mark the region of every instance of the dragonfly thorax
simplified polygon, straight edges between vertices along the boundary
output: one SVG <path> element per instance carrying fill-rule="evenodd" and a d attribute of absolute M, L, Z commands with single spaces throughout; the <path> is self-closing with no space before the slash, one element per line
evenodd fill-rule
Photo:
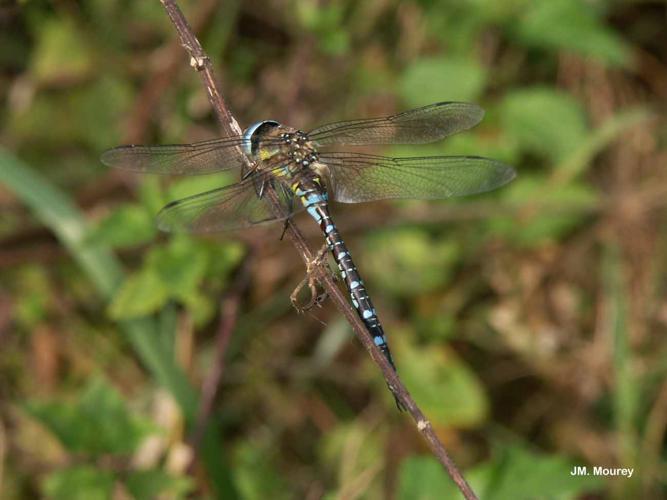
<path fill-rule="evenodd" d="M 244 134 L 244 151 L 254 160 L 277 160 L 288 165 L 293 169 L 298 170 L 302 168 L 312 168 L 314 164 L 318 162 L 319 156 L 307 134 L 302 131 L 282 125 L 274 120 L 265 120 L 254 124 L 247 128 Z"/>

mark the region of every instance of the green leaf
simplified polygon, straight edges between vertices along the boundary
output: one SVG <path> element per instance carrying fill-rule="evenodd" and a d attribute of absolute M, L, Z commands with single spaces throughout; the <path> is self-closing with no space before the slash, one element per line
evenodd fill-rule
<path fill-rule="evenodd" d="M 147 268 L 128 276 L 114 297 L 109 307 L 109 315 L 115 320 L 126 320 L 145 316 L 153 313 L 164 307 L 169 298 L 169 290 L 159 275 L 153 269 Z"/>
<path fill-rule="evenodd" d="M 539 454 L 520 446 L 513 445 L 500 449 L 499 447 L 491 460 L 463 473 L 475 492 L 483 500 L 495 500 L 576 499 L 587 493 L 593 493 L 603 485 L 600 478 L 592 476 L 571 476 L 570 472 L 574 465 L 582 465 L 562 456 Z M 399 500 L 408 499 L 426 500 L 446 498 L 457 499 L 462 497 L 455 485 L 446 474 L 440 463 L 431 457 L 409 457 L 402 462 L 399 474 Z"/>
<path fill-rule="evenodd" d="M 586 209 L 594 206 L 599 197 L 593 189 L 581 183 L 573 183 L 545 190 L 548 180 L 541 176 L 522 175 L 503 193 L 503 199 L 514 205 L 526 207 L 523 213 L 520 209 L 517 215 L 491 218 L 487 222 L 489 228 L 494 233 L 503 235 L 505 239 L 518 246 L 533 247 L 546 243 L 559 240 L 585 221 L 585 212 L 572 210 L 576 208 Z"/>
<path fill-rule="evenodd" d="M 209 274 L 218 278 L 226 276 L 240 264 L 246 252 L 245 246 L 239 242 L 235 241 L 225 241 L 224 243 L 220 242 L 208 242 L 204 243 L 207 249 L 209 262 L 207 270 Z"/>
<path fill-rule="evenodd" d="M 478 99 L 484 89 L 487 77 L 485 69 L 471 58 L 465 58 L 432 57 L 420 59 L 405 69 L 399 84 L 399 92 L 407 104 L 414 107 L 441 101 L 473 101 Z"/>
<path fill-rule="evenodd" d="M 54 95 L 37 93 L 31 106 L 27 109 L 11 114 L 8 126 L 16 137 L 26 144 L 34 145 L 35 149 L 49 153 L 50 149 L 63 151 L 63 144 L 84 145 L 97 152 L 104 149 L 121 138 L 117 125 L 131 103 L 131 88 L 127 82 L 105 76 L 96 79 L 84 85 L 76 86 Z M 84 166 L 89 173 L 91 164 L 88 162 Z M 95 162 L 101 169 L 101 163 Z M 80 147 L 74 151 L 80 152 Z"/>
<path fill-rule="evenodd" d="M 570 472 L 575 464 L 571 459 L 557 455 L 546 455 L 533 452 L 524 447 L 513 445 L 497 450 L 490 462 L 479 466 L 468 475 L 480 498 L 491 500 L 531 500 L 541 498 L 556 498 L 575 499 L 586 493 L 591 493 L 603 486 L 601 479 L 595 476 L 571 476 Z"/>
<path fill-rule="evenodd" d="M 108 453 L 132 453 L 143 438 L 156 430 L 150 422 L 130 414 L 120 394 L 102 378 L 95 377 L 89 383 L 78 400 L 74 402 L 31 403 L 26 406 L 26 410 L 50 430 L 70 452 L 97 456 Z"/>
<path fill-rule="evenodd" d="M 459 248 L 456 242 L 448 239 L 434 239 L 418 227 L 375 232 L 365 240 L 367 250 L 361 260 L 365 271 L 379 287 L 398 296 L 412 296 L 418 293 L 426 293 L 446 284 L 459 257 Z"/>
<path fill-rule="evenodd" d="M 93 84 L 87 86 L 79 92 L 73 94 L 69 106 L 76 117 L 70 117 L 70 120 L 78 120 L 87 126 L 78 126 L 77 131 L 85 142 L 92 149 L 97 152 L 104 150 L 114 143 L 120 140 L 121 135 L 118 124 L 123 122 L 129 111 L 130 106 L 134 102 L 132 98 L 132 89 L 128 82 L 120 79 L 104 76 L 95 80 Z M 101 162 L 96 164 L 101 167 Z M 62 109 L 58 110 L 62 114 Z"/>
<path fill-rule="evenodd" d="M 441 45 L 447 48 L 447 54 L 453 53 L 465 55 L 474 52 L 475 46 L 492 19 L 497 15 L 494 11 L 500 11 L 511 1 L 507 0 L 502 2 L 486 0 L 466 0 L 465 2 L 448 0 L 422 1 L 418 2 L 425 5 L 425 12 L 422 17 L 430 38 L 436 38 L 441 41 Z"/>
<path fill-rule="evenodd" d="M 536 47 L 553 50 L 568 50 L 582 55 L 596 58 L 612 65 L 622 65 L 628 63 L 630 52 L 625 42 L 599 20 L 599 16 L 589 2 L 578 0 L 542 0 L 534 2 L 528 2 L 525 12 L 517 17 L 516 32 L 519 38 L 525 43 Z"/>
<path fill-rule="evenodd" d="M 203 326 L 215 316 L 218 304 L 208 295 L 196 290 L 191 293 L 181 295 L 180 301 L 188 310 L 191 315 L 196 326 Z"/>
<path fill-rule="evenodd" d="M 147 211 L 144 207 L 134 204 L 127 204 L 116 208 L 105 218 L 100 222 L 90 235 L 90 240 L 95 243 L 107 245 L 113 247 L 129 247 L 139 245 L 152 240 L 156 234 L 156 229 L 154 216 Z"/>
<path fill-rule="evenodd" d="M 17 270 L 17 289 L 15 297 L 14 317 L 16 322 L 22 326 L 26 331 L 31 331 L 36 324 L 43 320 L 48 311 L 50 301 L 53 294 L 48 278 L 41 267 L 36 264 L 35 265 L 23 266 Z"/>
<path fill-rule="evenodd" d="M 146 270 L 150 274 L 154 274 L 156 278 L 160 280 L 166 292 L 171 296 L 186 300 L 189 295 L 195 293 L 200 282 L 204 278 L 208 260 L 206 251 L 201 244 L 186 236 L 173 237 L 167 246 L 152 249 L 147 259 Z"/>
<path fill-rule="evenodd" d="M 56 18 L 41 23 L 37 32 L 38 38 L 37 45 L 32 60 L 32 71 L 38 82 L 51 82 L 63 79 L 69 80 L 81 78 L 90 72 L 93 66 L 93 56 L 85 39 L 78 31 L 74 23 L 65 18 Z"/>
<path fill-rule="evenodd" d="M 432 457 L 413 456 L 407 458 L 401 463 L 398 482 L 398 500 L 431 500 L 450 499 L 457 498 L 458 490 L 455 485 L 447 475 L 441 464 Z"/>
<path fill-rule="evenodd" d="M 89 240 L 89 229 L 82 215 L 64 192 L 60 191 L 37 172 L 6 151 L 0 148 L 0 181 L 19 196 L 21 200 L 29 206 L 37 218 L 50 229 L 78 263 L 104 299 L 111 298 L 118 285 L 124 279 L 120 265 L 108 248 L 100 245 L 92 245 Z M 167 387 L 178 401 L 185 414 L 197 407 L 195 394 L 181 370 L 175 365 L 173 359 L 164 352 L 156 334 L 158 325 L 145 319 L 129 321 L 119 324 L 143 361 L 160 383 Z"/>
<path fill-rule="evenodd" d="M 545 155 L 553 161 L 557 161 L 574 151 L 586 135 L 587 127 L 583 110 L 577 101 L 568 94 L 560 92 L 544 87 L 535 87 L 518 90 L 508 93 L 501 104 L 500 112 L 503 129 L 510 139 L 518 142 L 524 151 Z"/>
<path fill-rule="evenodd" d="M 162 189 L 160 183 L 160 179 L 156 176 L 143 176 L 140 183 L 138 184 L 137 195 L 143 207 L 150 213 L 153 220 L 153 225 L 156 225 L 155 217 L 161 208 L 168 202 Z"/>
<path fill-rule="evenodd" d="M 92 466 L 84 465 L 67 468 L 50 474 L 46 480 L 43 487 L 44 493 L 50 500 L 109 500 L 112 496 L 114 485 L 114 477 L 111 472 L 100 470 Z"/>
<path fill-rule="evenodd" d="M 193 488 L 192 481 L 186 477 L 176 477 L 158 469 L 149 469 L 151 470 L 133 471 L 128 474 L 124 482 L 127 489 L 132 495 L 135 500 L 150 500 L 161 497 L 160 495 L 170 498 L 178 499 L 187 497 L 188 493 L 192 492 Z"/>
<path fill-rule="evenodd" d="M 118 283 L 122 281 L 121 267 L 108 248 L 99 245 L 91 246 L 88 241 L 89 230 L 83 216 L 69 198 L 36 171 L 0 147 L 0 182 L 17 195 L 34 213 L 39 220 L 51 230 L 82 268 L 103 298 L 107 299 L 111 297 Z M 179 403 L 181 410 L 188 420 L 193 421 L 198 406 L 196 393 L 182 371 L 176 364 L 170 350 L 164 349 L 157 334 L 157 323 L 146 318 L 121 322 L 120 327 L 138 355 L 157 381 L 169 391 Z M 225 457 L 219 446 L 220 441 L 218 424 L 214 422 L 206 429 L 206 436 L 203 441 L 201 454 L 217 496 L 233 498 L 238 496 L 225 463 Z"/>
<path fill-rule="evenodd" d="M 213 275 L 220 284 L 243 256 L 243 247 L 236 243 L 219 243 L 213 244 L 193 239 L 185 235 L 178 235 L 170 240 L 166 246 L 152 248 L 141 271 L 129 276 L 125 281 L 114 298 L 109 310 L 111 316 L 116 319 L 130 319 L 154 313 L 163 308 L 170 299 L 188 307 L 195 317 L 196 321 L 200 323 L 210 318 L 214 311 L 210 300 L 199 291 L 206 276 Z"/>
<path fill-rule="evenodd" d="M 276 451 L 275 444 L 267 442 L 259 436 L 251 441 L 243 441 L 235 450 L 235 472 L 242 498 L 246 500 L 257 500 L 269 498 L 279 500 L 285 498 L 290 498 L 288 487 L 283 477 L 276 468 L 272 460 Z"/>
<path fill-rule="evenodd" d="M 393 335 L 390 339 L 390 344 L 395 344 L 400 366 L 401 377 L 416 401 L 435 426 L 463 426 L 470 427 L 476 425 L 484 419 L 488 411 L 488 402 L 481 384 L 475 375 L 456 355 L 453 351 L 446 349 L 439 349 L 434 346 L 422 348 L 411 345 L 405 340 L 406 336 Z"/>
<path fill-rule="evenodd" d="M 345 10 L 342 6 L 335 3 L 320 5 L 310 2 L 297 2 L 295 11 L 296 17 L 300 25 L 314 34 L 321 50 L 327 54 L 336 55 L 344 54 L 349 49 L 350 41 L 348 30 L 342 29 L 345 24 Z"/>
<path fill-rule="evenodd" d="M 34 170 L 29 168 L 15 157 L 0 148 L 0 181 L 19 196 L 23 202 L 30 206 L 40 220 L 49 227 L 85 271 L 89 278 L 103 295 L 110 295 L 120 280 L 121 268 L 108 250 L 92 244 L 87 240 L 88 231 L 84 218 L 64 192 L 58 190 Z"/>
<path fill-rule="evenodd" d="M 204 175 L 200 175 L 183 178 L 171 183 L 167 191 L 167 199 L 170 201 L 176 200 L 207 191 L 229 184 L 231 177 L 228 173 L 217 173 Z"/>

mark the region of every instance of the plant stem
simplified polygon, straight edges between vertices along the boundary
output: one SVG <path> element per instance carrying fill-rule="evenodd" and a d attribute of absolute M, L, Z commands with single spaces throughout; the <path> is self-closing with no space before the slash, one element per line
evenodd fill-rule
<path fill-rule="evenodd" d="M 422 434 L 434 455 L 442 465 L 460 490 L 466 500 L 477 500 L 476 496 L 438 438 L 431 424 L 414 401 L 410 394 L 368 333 L 365 326 L 334 281 L 329 272 L 317 265 L 313 271 L 330 298 L 346 319 L 359 339 L 381 370 L 386 382 L 395 389 L 397 397 L 416 423 L 417 430 Z M 179 7 L 174 0 L 161 0 L 179 36 L 181 44 L 190 57 L 190 65 L 199 73 L 207 92 L 209 100 L 226 135 L 235 136 L 242 134 L 242 129 L 227 107 L 223 97 L 217 88 L 210 59 L 203 50 L 201 45 L 189 26 Z M 314 256 L 301 233 L 292 221 L 288 219 L 288 226 L 286 234 L 306 264 L 312 261 Z M 265 193 L 275 210 L 280 211 L 276 192 L 270 189 Z M 251 166 L 250 159 L 247 167 Z"/>

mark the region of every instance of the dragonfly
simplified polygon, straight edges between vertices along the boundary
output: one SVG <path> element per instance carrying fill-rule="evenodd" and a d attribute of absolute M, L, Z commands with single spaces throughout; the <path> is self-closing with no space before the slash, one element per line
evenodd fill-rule
<path fill-rule="evenodd" d="M 359 203 L 390 199 L 442 199 L 491 191 L 511 181 L 516 176 L 513 168 L 497 160 L 475 156 L 432 156 L 396 158 L 353 152 L 327 151 L 332 147 L 343 145 L 357 146 L 431 143 L 478 125 L 485 112 L 476 104 L 460 102 L 440 102 L 389 116 L 329 123 L 306 132 L 282 124 L 274 120 L 265 120 L 252 124 L 240 135 L 189 144 L 120 146 L 103 152 L 101 160 L 105 165 L 148 174 L 192 175 L 234 170 L 241 176 L 238 182 L 171 202 L 158 213 L 158 227 L 164 231 L 206 233 L 244 228 L 271 222 L 286 221 L 304 209 L 320 227 L 326 243 L 315 260 L 320 259 L 330 250 L 347 290 L 352 304 L 374 342 L 392 367 L 396 368 L 383 328 L 360 273 L 330 211 L 330 202 Z M 311 297 L 310 307 L 319 300 Z M 389 386 L 400 406 L 395 390 Z M 269 189 L 275 196 L 268 197 Z"/>

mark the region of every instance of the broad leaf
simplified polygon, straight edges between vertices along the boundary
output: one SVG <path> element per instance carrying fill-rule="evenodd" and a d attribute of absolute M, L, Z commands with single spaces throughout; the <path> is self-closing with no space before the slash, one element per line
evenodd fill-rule
<path fill-rule="evenodd" d="M 124 481 L 126 489 L 133 495 L 135 500 L 151 500 L 156 498 L 160 498 L 160 495 L 175 499 L 186 498 L 193 488 L 190 478 L 173 476 L 159 469 L 149 469 L 151 470 L 133 471 L 128 474 Z"/>
<path fill-rule="evenodd" d="M 82 465 L 61 470 L 50 474 L 46 480 L 43 487 L 44 493 L 50 500 L 109 500 L 112 496 L 114 485 L 114 478 L 111 472 L 101 470 L 92 466 Z"/>
<path fill-rule="evenodd" d="M 60 401 L 45 403 L 32 403 L 26 406 L 26 410 L 50 430 L 70 452 L 96 456 L 108 453 L 131 453 L 145 436 L 154 431 L 154 427 L 149 422 L 132 415 L 127 408 L 121 396 L 114 388 L 101 378 L 93 378 L 77 401 L 68 402 Z"/>
<path fill-rule="evenodd" d="M 476 425 L 486 418 L 488 410 L 488 402 L 481 383 L 464 362 L 458 358 L 454 352 L 448 349 L 438 349 L 433 346 L 423 348 L 411 345 L 405 340 L 405 336 L 394 335 L 390 339 L 390 345 L 395 346 L 396 357 L 402 379 L 416 401 L 435 426 L 460 426 L 471 427 Z"/>
<path fill-rule="evenodd" d="M 161 309 L 167 302 L 169 298 L 169 290 L 160 277 L 153 269 L 147 268 L 127 277 L 118 291 L 115 295 L 109 307 L 109 313 L 111 317 L 117 320 L 124 319 L 122 320 L 137 318 L 151 314 Z"/>
<path fill-rule="evenodd" d="M 527 44 L 546 49 L 559 50 L 565 49 L 586 56 L 590 56 L 613 65 L 621 65 L 628 62 L 630 53 L 628 46 L 617 34 L 600 21 L 599 16 L 590 2 L 579 0 L 543 0 L 527 3 L 525 12 L 517 18 L 516 32 L 521 41 Z"/>
<path fill-rule="evenodd" d="M 452 58 L 442 57 L 421 58 L 406 68 L 401 79 L 399 88 L 400 94 L 409 106 L 417 107 L 429 103 L 444 101 L 476 101 L 486 85 L 486 70 L 472 59 L 468 58 Z"/>
<path fill-rule="evenodd" d="M 544 87 L 535 87 L 516 90 L 506 95 L 500 107 L 502 126 L 509 139 L 518 142 L 520 146 L 525 152 L 538 153 L 546 156 L 553 161 L 558 161 L 572 152 L 586 136 L 587 126 L 582 107 L 574 98 L 567 94 Z"/>

